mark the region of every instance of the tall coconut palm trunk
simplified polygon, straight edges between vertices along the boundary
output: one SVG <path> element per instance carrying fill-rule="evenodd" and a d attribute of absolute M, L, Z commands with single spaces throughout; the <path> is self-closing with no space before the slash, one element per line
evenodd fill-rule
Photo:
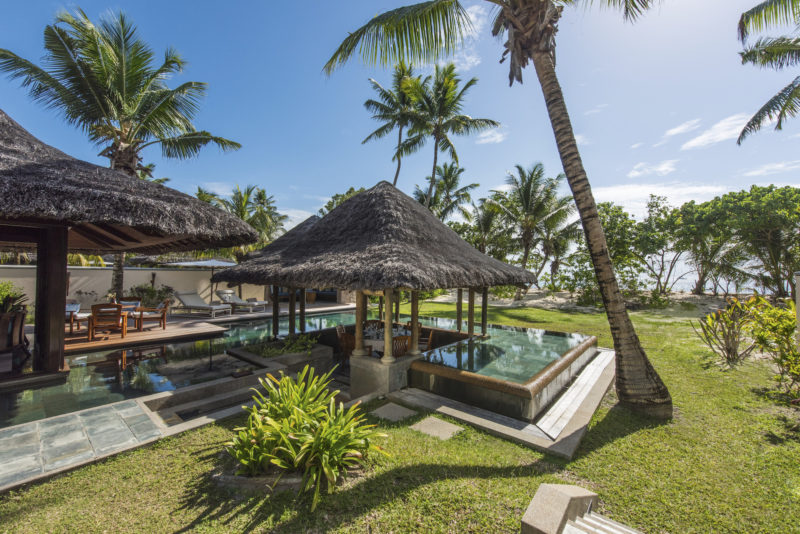
<path fill-rule="evenodd" d="M 396 152 L 397 164 L 396 173 L 393 181 L 393 185 L 396 186 L 401 168 L 401 161 L 400 148 L 402 144 L 402 140 L 403 126 L 399 127 L 398 135 L 397 154 Z"/>
<path fill-rule="evenodd" d="M 540 83 L 562 163 L 583 227 L 588 247 L 609 322 L 616 353 L 616 389 L 620 402 L 634 409 L 656 417 L 667 418 L 672 417 L 672 401 L 669 392 L 649 361 L 630 320 L 614 273 L 603 230 L 587 176 L 579 152 L 561 88 L 556 75 L 553 58 L 547 50 L 532 53 L 533 62 Z"/>
<path fill-rule="evenodd" d="M 436 169 L 438 157 L 438 147 L 439 141 L 438 137 L 434 137 L 434 152 L 433 165 L 429 187 L 427 193 L 425 207 L 430 208 L 433 193 L 436 181 Z"/>

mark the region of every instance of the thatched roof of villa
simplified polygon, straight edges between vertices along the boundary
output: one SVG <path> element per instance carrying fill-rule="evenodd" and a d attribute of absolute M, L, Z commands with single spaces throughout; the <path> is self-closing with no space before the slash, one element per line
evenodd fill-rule
<path fill-rule="evenodd" d="M 523 284 L 533 281 L 533 275 L 527 271 L 501 262 L 480 252 L 464 241 L 420 203 L 385 181 L 352 197 L 297 235 L 291 237 L 289 246 L 282 246 L 228 269 L 217 272 L 211 280 L 215 282 L 270 284 L 292 287 L 312 287 L 360 290 L 379 290 L 394 288 L 417 290 Z"/>
<path fill-rule="evenodd" d="M 275 253 L 286 248 L 292 247 L 298 239 L 321 218 L 316 215 L 312 215 L 283 234 L 264 247 L 260 249 L 251 252 L 247 255 L 247 259 L 251 259 L 263 256 L 267 254 Z"/>
<path fill-rule="evenodd" d="M 221 248 L 256 242 L 258 235 L 249 225 L 215 207 L 173 189 L 74 158 L 40 141 L 0 109 L 0 227 L 46 224 L 69 225 L 68 245 L 71 250 L 89 252 L 107 252 L 130 251 L 146 254 L 207 248 Z M 19 248 L 21 243 L 3 243 L 0 230 L 0 248 Z"/>

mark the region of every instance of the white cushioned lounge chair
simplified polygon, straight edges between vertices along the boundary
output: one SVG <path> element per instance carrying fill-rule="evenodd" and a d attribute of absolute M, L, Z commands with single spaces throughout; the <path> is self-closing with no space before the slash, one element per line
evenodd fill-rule
<path fill-rule="evenodd" d="M 216 293 L 221 300 L 232 307 L 234 312 L 238 311 L 240 309 L 246 310 L 248 312 L 252 312 L 258 309 L 265 310 L 268 304 L 268 301 L 250 300 L 245 301 L 238 296 L 234 290 L 229 289 L 227 290 L 217 290 Z"/>
<path fill-rule="evenodd" d="M 175 292 L 175 297 L 182 305 L 172 308 L 173 311 L 184 311 L 190 313 L 195 310 L 204 313 L 208 313 L 212 319 L 218 314 L 226 314 L 231 315 L 232 309 L 229 304 L 207 304 L 201 296 L 196 292 Z"/>

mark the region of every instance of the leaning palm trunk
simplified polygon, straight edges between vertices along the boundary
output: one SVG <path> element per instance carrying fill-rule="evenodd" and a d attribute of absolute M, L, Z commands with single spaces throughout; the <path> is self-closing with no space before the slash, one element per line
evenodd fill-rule
<path fill-rule="evenodd" d="M 425 207 L 430 209 L 433 192 L 436 180 L 436 170 L 438 155 L 438 137 L 434 137 L 434 153 L 433 166 L 431 175 L 431 179 L 428 190 L 427 194 Z"/>
<path fill-rule="evenodd" d="M 399 128 L 398 136 L 397 153 L 396 152 L 397 164 L 396 173 L 394 177 L 393 184 L 396 187 L 397 183 L 401 167 L 401 162 L 400 147 L 402 143 L 402 136 L 403 128 L 402 124 Z"/>
<path fill-rule="evenodd" d="M 608 250 L 605 237 L 587 176 L 580 156 L 563 95 L 555 71 L 553 59 L 550 53 L 538 51 L 532 54 L 533 63 L 542 89 L 563 167 L 577 207 L 609 323 L 616 353 L 616 389 L 620 402 L 634 409 L 659 417 L 668 418 L 672 417 L 672 402 L 669 392 L 647 358 L 628 315 L 615 275 Z"/>

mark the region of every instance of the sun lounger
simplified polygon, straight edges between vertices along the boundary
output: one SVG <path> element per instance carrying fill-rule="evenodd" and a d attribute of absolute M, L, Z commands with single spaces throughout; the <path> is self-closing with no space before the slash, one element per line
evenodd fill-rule
<path fill-rule="evenodd" d="M 246 301 L 242 299 L 236 294 L 234 290 L 217 290 L 216 293 L 219 298 L 225 303 L 230 305 L 233 309 L 234 313 L 240 309 L 252 312 L 258 309 L 266 310 L 268 302 L 265 301 L 251 300 Z"/>
<path fill-rule="evenodd" d="M 218 314 L 231 314 L 233 308 L 228 304 L 207 304 L 197 292 L 175 292 L 175 298 L 180 302 L 181 306 L 173 307 L 172 310 L 175 311 L 179 310 L 190 313 L 194 310 L 210 314 L 212 319 Z"/>

